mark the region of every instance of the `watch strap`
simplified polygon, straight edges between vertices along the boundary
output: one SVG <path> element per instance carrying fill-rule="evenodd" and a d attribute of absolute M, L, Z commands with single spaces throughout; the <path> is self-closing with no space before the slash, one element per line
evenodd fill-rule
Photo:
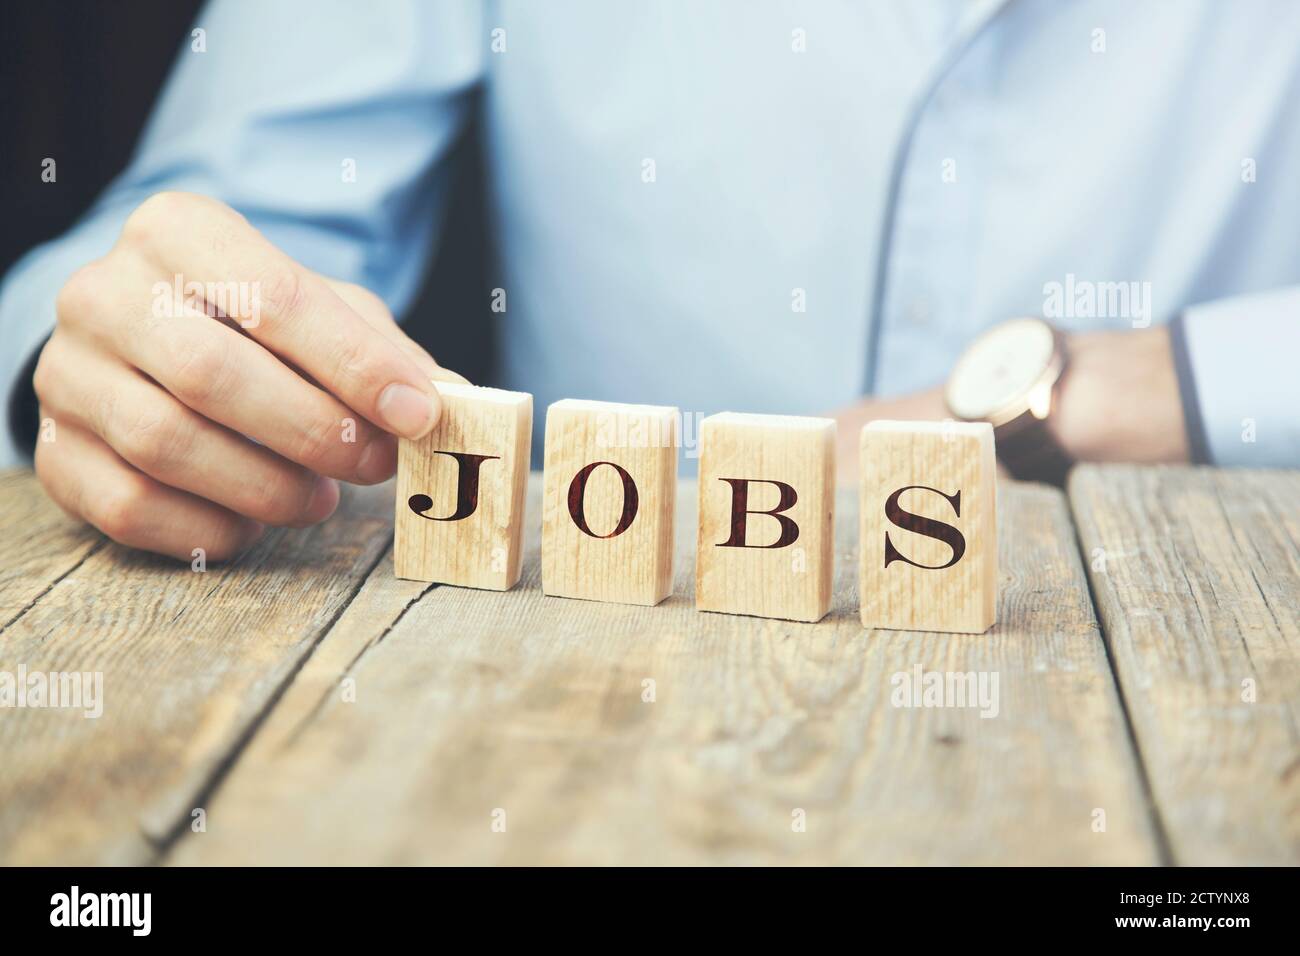
<path fill-rule="evenodd" d="M 1057 442 L 1047 424 L 1028 411 L 994 431 L 997 456 L 1015 479 L 1043 482 L 1063 487 L 1073 460 Z"/>

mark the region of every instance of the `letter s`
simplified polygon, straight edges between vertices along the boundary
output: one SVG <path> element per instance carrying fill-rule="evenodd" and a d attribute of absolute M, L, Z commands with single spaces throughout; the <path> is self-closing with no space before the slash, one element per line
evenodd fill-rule
<path fill-rule="evenodd" d="M 904 556 L 894 547 L 887 530 L 885 542 L 885 568 L 897 559 L 919 568 L 935 570 L 945 569 L 953 566 L 963 557 L 966 545 L 965 538 L 958 529 L 944 522 L 907 512 L 898 503 L 902 493 L 911 490 L 926 490 L 939 495 L 950 503 L 956 516 L 960 517 L 960 490 L 950 496 L 927 486 L 913 485 L 898 489 L 890 495 L 885 504 L 885 513 L 888 520 L 899 528 L 917 533 L 948 544 L 952 551 L 952 556 L 945 564 L 932 566 L 919 563 Z"/>

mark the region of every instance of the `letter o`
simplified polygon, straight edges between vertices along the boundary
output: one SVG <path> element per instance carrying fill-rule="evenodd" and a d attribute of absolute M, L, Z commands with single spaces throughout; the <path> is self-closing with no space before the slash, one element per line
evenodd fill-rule
<path fill-rule="evenodd" d="M 576 526 L 584 533 L 595 538 L 613 538 L 625 532 L 635 519 L 639 506 L 639 495 L 636 485 L 629 473 L 616 463 L 605 461 L 598 461 L 587 465 L 576 474 L 569 487 L 568 494 L 568 507 L 569 513 Z M 602 465 L 608 465 L 617 471 L 622 481 L 624 496 L 623 508 L 618 523 L 611 533 L 603 535 L 595 534 L 589 527 L 586 520 L 584 509 L 585 492 L 588 479 L 595 469 Z"/>

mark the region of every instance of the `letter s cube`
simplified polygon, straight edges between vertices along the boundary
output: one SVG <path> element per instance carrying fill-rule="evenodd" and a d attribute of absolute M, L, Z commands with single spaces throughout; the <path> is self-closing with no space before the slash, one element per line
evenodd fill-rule
<path fill-rule="evenodd" d="M 861 432 L 860 567 L 861 620 L 865 627 L 981 634 L 995 623 L 997 590 L 996 473 L 993 432 L 989 423 L 873 421 Z"/>

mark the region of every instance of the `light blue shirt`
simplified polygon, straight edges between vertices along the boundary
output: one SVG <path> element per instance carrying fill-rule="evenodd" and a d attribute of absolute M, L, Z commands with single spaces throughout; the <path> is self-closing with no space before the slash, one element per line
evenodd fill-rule
<path fill-rule="evenodd" d="M 55 291 L 76 267 L 108 251 L 130 209 L 162 188 L 209 193 L 242 211 L 274 242 L 313 269 L 371 287 L 401 315 L 437 240 L 448 184 L 443 160 L 472 108 L 482 110 L 491 206 L 504 280 L 503 384 L 535 393 L 539 407 L 563 397 L 675 405 L 692 417 L 719 410 L 821 414 L 869 393 L 891 395 L 938 384 L 974 334 L 1008 316 L 1046 314 L 1067 329 L 1132 328 L 1186 314 L 1185 337 L 1211 456 L 1218 464 L 1300 467 L 1300 3 L 1193 0 L 799 2 L 501 2 L 402 0 L 256 4 L 217 0 L 199 15 L 204 51 L 187 41 L 133 162 L 73 231 L 23 258 L 0 288 L 0 385 L 11 390 L 20 367 L 53 327 Z"/>

